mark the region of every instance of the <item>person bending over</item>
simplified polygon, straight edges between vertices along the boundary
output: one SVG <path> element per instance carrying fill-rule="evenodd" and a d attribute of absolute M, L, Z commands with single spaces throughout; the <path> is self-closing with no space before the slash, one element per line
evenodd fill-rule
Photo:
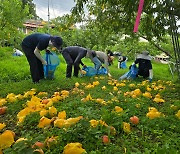
<path fill-rule="evenodd" d="M 74 65 L 74 71 L 73 76 L 78 77 L 78 72 L 79 74 L 80 67 L 79 65 L 85 66 L 81 60 L 81 59 L 85 57 L 89 51 L 88 49 L 82 47 L 76 46 L 70 46 L 68 47 L 67 47 L 62 50 L 62 54 L 65 60 L 67 65 L 66 72 L 66 78 L 71 78 L 72 74 L 72 68 Z"/>
<path fill-rule="evenodd" d="M 43 65 L 47 65 L 47 63 L 42 57 L 40 53 L 40 51 L 47 49 L 48 46 L 52 46 L 57 48 L 59 50 L 63 43 L 63 41 L 61 37 L 57 36 L 52 36 L 48 34 L 34 33 L 30 35 L 29 35 L 23 39 L 22 43 L 21 44 L 23 51 L 24 52 L 30 66 L 30 70 L 32 79 L 34 83 L 38 83 L 40 79 L 42 79 L 44 78 L 44 74 Z"/>
<path fill-rule="evenodd" d="M 104 65 L 104 66 L 106 69 L 108 73 L 108 76 L 111 76 L 109 69 L 109 64 L 110 60 L 112 62 L 114 57 L 106 54 L 105 52 L 99 51 L 89 51 L 87 55 L 87 57 L 89 57 L 94 64 L 95 65 L 95 69 L 98 70 L 99 70 L 99 69 L 102 65 L 103 63 Z"/>

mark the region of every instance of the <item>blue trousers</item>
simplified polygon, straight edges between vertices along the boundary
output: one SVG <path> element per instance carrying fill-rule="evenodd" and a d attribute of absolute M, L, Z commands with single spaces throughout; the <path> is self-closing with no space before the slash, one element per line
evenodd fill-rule
<path fill-rule="evenodd" d="M 100 60 L 96 57 L 95 56 L 92 60 L 95 66 L 95 69 L 98 70 L 99 70 L 99 69 L 102 64 Z"/>

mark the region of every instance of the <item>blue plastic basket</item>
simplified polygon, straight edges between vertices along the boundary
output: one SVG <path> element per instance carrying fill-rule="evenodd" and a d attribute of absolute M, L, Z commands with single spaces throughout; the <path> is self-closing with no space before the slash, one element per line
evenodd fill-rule
<path fill-rule="evenodd" d="M 44 65 L 44 74 L 45 78 L 50 79 L 54 79 L 54 75 L 56 68 L 60 63 L 60 61 L 58 57 L 55 53 L 50 52 L 46 52 L 46 54 L 42 57 L 45 59 L 47 63 L 47 65 Z"/>

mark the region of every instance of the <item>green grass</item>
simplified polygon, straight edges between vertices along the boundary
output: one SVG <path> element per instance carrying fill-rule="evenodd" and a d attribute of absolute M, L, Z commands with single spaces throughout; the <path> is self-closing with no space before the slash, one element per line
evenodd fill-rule
<path fill-rule="evenodd" d="M 26 91 L 33 87 L 37 88 L 36 87 L 40 88 L 41 92 L 44 88 L 48 91 L 48 88 L 51 92 L 51 87 L 54 88 L 72 88 L 71 84 L 72 86 L 77 81 L 87 80 L 86 79 L 80 78 L 71 78 L 73 79 L 67 82 L 69 83 L 66 82 L 65 75 L 66 65 L 62 55 L 59 55 L 60 61 L 61 59 L 60 64 L 57 68 L 55 75 L 56 79 L 51 81 L 46 80 L 46 81 L 42 80 L 40 86 L 39 85 L 35 85 L 32 83 L 30 74 L 29 70 L 29 66 L 25 56 L 21 57 L 13 57 L 12 54 L 13 52 L 9 49 L 6 54 L 5 53 L 0 63 L 0 70 L 1 74 L 0 83 L 0 96 L 5 96 L 6 94 L 11 92 L 18 93 L 22 91 Z M 173 80 L 175 83 L 177 80 L 177 76 L 173 79 L 172 76 L 169 70 L 168 65 L 161 64 L 159 63 L 153 62 L 154 80 L 162 79 L 163 80 Z M 117 69 L 117 59 L 115 59 L 114 64 L 110 67 L 111 75 L 112 73 L 114 79 L 117 79 L 122 75 L 128 71 L 128 67 L 127 69 Z M 83 61 L 89 66 L 93 66 L 89 59 L 84 58 Z M 127 66 L 131 65 L 133 61 L 128 61 Z"/>
<path fill-rule="evenodd" d="M 54 80 L 43 80 L 38 84 L 33 84 L 29 72 L 29 67 L 25 56 L 21 57 L 13 57 L 11 49 L 0 49 L 0 55 L 1 53 L 0 62 L 1 65 L 0 70 L 1 74 L 0 83 L 0 98 L 4 98 L 8 100 L 6 96 L 11 93 L 24 95 L 24 93 L 34 88 L 36 89 L 35 97 L 43 98 L 37 95 L 40 92 L 48 92 L 47 98 L 51 99 L 54 92 L 61 92 L 63 89 L 69 91 L 69 97 L 55 103 L 53 105 L 57 110 L 59 112 L 66 111 L 66 118 L 72 118 L 82 116 L 84 117 L 77 123 L 65 129 L 56 127 L 54 127 L 52 123 L 48 128 L 37 128 L 40 118 L 39 112 L 33 112 L 26 116 L 24 122 L 17 126 L 17 114 L 28 105 L 26 103 L 30 101 L 31 97 L 24 98 L 13 102 L 8 102 L 4 105 L 7 106 L 7 112 L 0 116 L 0 123 L 4 122 L 7 126 L 0 131 L 1 134 L 6 130 L 11 130 L 15 132 L 15 141 L 20 137 L 26 138 L 29 140 L 17 143 L 8 148 L 3 151 L 5 154 L 20 153 L 33 153 L 32 145 L 37 141 L 44 142 L 47 137 L 56 136 L 58 137 L 56 144 L 43 148 L 43 151 L 48 154 L 62 153 L 67 143 L 74 142 L 79 142 L 86 151 L 91 154 L 102 154 L 137 153 L 180 153 L 180 147 L 179 139 L 180 135 L 180 120 L 175 115 L 180 108 L 180 96 L 179 94 L 180 86 L 176 76 L 173 80 L 167 65 L 154 62 L 153 63 L 154 76 L 153 83 L 142 84 L 143 80 L 142 77 L 133 81 L 126 81 L 123 87 L 118 86 L 118 92 L 113 90 L 118 78 L 129 70 L 127 69 L 117 69 L 117 59 L 110 68 L 113 79 L 104 76 L 104 79 L 91 77 L 87 77 L 67 79 L 65 77 L 65 62 L 60 54 L 59 57 L 61 62 L 56 71 Z M 136 89 L 140 89 L 143 94 L 146 90 L 147 86 L 152 87 L 153 85 L 166 87 L 163 89 L 159 89 L 150 91 L 153 98 L 145 98 L 142 94 L 134 99 L 130 96 L 124 96 L 124 93 L 128 91 L 131 92 Z M 108 126 L 113 126 L 116 130 L 116 134 L 111 134 L 109 127 L 99 125 L 94 128 L 91 127 L 89 121 L 93 119 L 105 121 Z M 149 107 L 154 107 L 166 116 L 153 119 L 150 119 L 146 116 Z M 139 124 L 135 125 L 130 122 L 129 118 L 134 115 L 138 116 L 140 120 Z M 165 101 L 164 103 L 155 103 L 153 100 L 158 92 Z M 131 127 L 131 132 L 129 133 L 124 132 L 123 127 L 123 122 L 129 123 Z M 110 144 L 102 144 L 102 135 L 108 135 L 110 139 Z M 99 84 L 93 88 L 87 89 L 84 86 L 95 81 L 99 81 Z M 123 112 L 120 114 L 113 112 L 115 106 L 123 107 Z M 80 100 L 87 97 L 89 93 L 94 100 L 91 100 L 84 102 Z M 77 93 L 72 92 L 76 82 L 80 84 Z M 104 99 L 107 104 L 105 105 L 96 102 L 97 97 L 98 98 Z M 83 59 L 83 62 L 88 66 L 93 66 L 88 59 Z M 135 87 L 130 87 L 129 84 L 135 84 Z M 106 90 L 102 90 L 102 86 L 106 86 Z M 133 61 L 129 61 L 127 65 L 129 66 Z M 52 118 L 48 113 L 46 118 Z M 172 81 L 172 83 L 168 82 L 166 81 Z M 173 104 L 175 107 L 171 108 Z"/>

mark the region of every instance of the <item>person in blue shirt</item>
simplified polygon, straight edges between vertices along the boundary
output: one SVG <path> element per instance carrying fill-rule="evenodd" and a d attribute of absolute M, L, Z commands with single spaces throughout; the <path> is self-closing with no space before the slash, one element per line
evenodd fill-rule
<path fill-rule="evenodd" d="M 48 34 L 34 33 L 30 35 L 29 35 L 23 39 L 22 44 L 21 42 L 22 49 L 24 52 L 30 66 L 30 70 L 32 79 L 34 83 L 38 83 L 40 79 L 42 79 L 44 78 L 44 74 L 43 65 L 47 65 L 47 63 L 42 57 L 39 51 L 46 50 L 48 46 L 56 47 L 59 51 L 61 47 L 63 43 L 63 42 L 62 38 L 58 36 L 52 36 Z"/>

